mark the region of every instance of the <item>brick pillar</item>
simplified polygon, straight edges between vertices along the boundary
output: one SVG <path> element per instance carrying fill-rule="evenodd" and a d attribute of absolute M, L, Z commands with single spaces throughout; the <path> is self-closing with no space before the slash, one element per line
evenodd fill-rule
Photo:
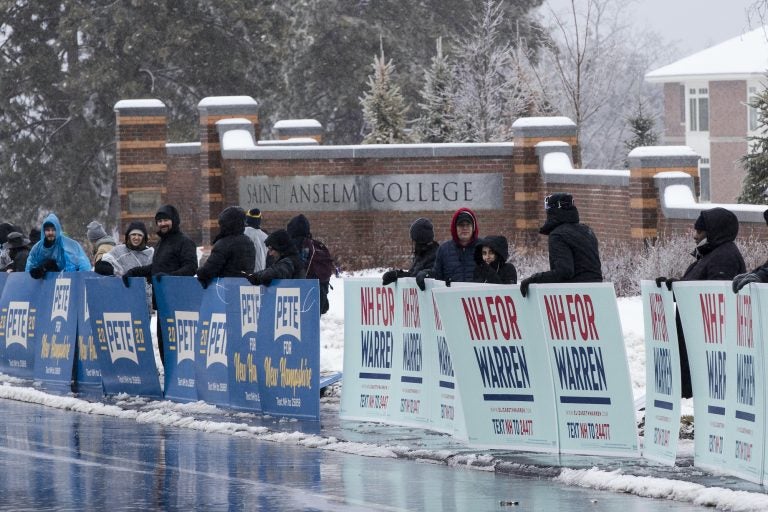
<path fill-rule="evenodd" d="M 117 174 L 120 209 L 120 233 L 129 221 L 137 220 L 144 221 L 152 233 L 151 225 L 157 208 L 167 200 L 167 166 L 166 157 L 167 125 L 166 106 L 159 100 L 151 99 L 141 100 L 121 100 L 113 106 L 116 114 Z"/>
<path fill-rule="evenodd" d="M 311 138 L 321 145 L 322 141 L 323 129 L 321 124 L 317 120 L 311 119 L 300 119 L 298 120 L 283 120 L 276 122 L 273 128 L 273 133 L 278 140 L 287 140 L 297 138 Z"/>
<path fill-rule="evenodd" d="M 534 243 L 538 238 L 538 229 L 541 223 L 539 219 L 543 209 L 543 201 L 546 191 L 542 180 L 536 148 L 537 144 L 544 141 L 562 141 L 570 146 L 572 155 L 577 153 L 576 125 L 567 117 L 534 117 L 517 119 L 513 125 L 514 142 L 513 157 L 514 170 L 513 177 L 514 198 L 513 205 L 516 231 Z"/>
<path fill-rule="evenodd" d="M 639 240 L 655 239 L 658 235 L 659 213 L 660 204 L 658 195 L 658 191 L 654 178 L 658 173 L 675 171 L 679 171 L 689 175 L 697 182 L 698 176 L 698 166 L 699 156 L 688 146 L 650 146 L 636 148 L 629 153 L 628 158 L 630 166 L 630 199 L 631 219 L 630 223 L 632 239 Z"/>
<path fill-rule="evenodd" d="M 205 98 L 198 104 L 199 118 L 199 129 L 201 145 L 200 162 L 200 187 L 201 197 L 200 206 L 201 232 L 203 245 L 209 245 L 213 237 L 218 231 L 217 218 L 224 206 L 223 201 L 223 188 L 221 152 L 219 135 L 216 126 L 216 122 L 224 119 L 237 118 L 244 118 L 253 123 L 257 139 L 260 131 L 257 102 L 249 96 L 230 96 L 226 97 L 211 97 Z"/>

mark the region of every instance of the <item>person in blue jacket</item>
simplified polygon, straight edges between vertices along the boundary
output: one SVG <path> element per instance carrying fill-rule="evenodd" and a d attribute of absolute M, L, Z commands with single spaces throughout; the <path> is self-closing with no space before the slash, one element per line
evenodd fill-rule
<path fill-rule="evenodd" d="M 33 247 L 28 257 L 25 270 L 29 272 L 31 276 L 36 279 L 42 278 L 46 271 L 91 271 L 91 263 L 83 248 L 79 243 L 63 234 L 60 222 L 56 215 L 52 213 L 45 218 L 43 225 L 43 237 Z"/>
<path fill-rule="evenodd" d="M 433 268 L 419 271 L 416 276 L 416 283 L 421 290 L 425 290 L 425 278 L 432 278 L 445 281 L 449 286 L 451 282 L 472 282 L 475 268 L 474 252 L 478 242 L 479 228 L 476 215 L 470 208 L 462 207 L 455 212 L 451 221 L 451 231 L 452 239 L 441 244 L 437 251 Z"/>

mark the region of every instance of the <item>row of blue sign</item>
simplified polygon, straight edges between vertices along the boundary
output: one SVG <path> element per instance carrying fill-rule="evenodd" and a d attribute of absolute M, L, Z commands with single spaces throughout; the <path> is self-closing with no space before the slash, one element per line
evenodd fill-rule
<path fill-rule="evenodd" d="M 319 294 L 316 280 L 281 280 L 268 287 L 251 286 L 245 279 L 231 278 L 217 279 L 204 291 L 192 277 L 166 277 L 154 284 L 165 357 L 165 382 L 161 385 L 155 359 L 143 278 L 131 278 L 127 289 L 120 279 L 103 277 L 88 272 L 49 274 L 37 281 L 25 273 L 0 274 L 0 372 L 32 380 L 53 391 L 101 395 L 123 393 L 186 402 L 198 400 L 242 410 L 319 420 Z"/>

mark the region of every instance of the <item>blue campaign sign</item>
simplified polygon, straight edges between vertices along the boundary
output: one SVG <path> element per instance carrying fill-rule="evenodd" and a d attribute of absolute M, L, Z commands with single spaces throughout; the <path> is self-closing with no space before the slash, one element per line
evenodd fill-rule
<path fill-rule="evenodd" d="M 344 308 L 344 384 L 342 388 L 340 415 L 341 419 L 369 421 L 384 421 L 388 416 L 393 390 L 393 354 L 396 334 L 398 330 L 395 324 L 395 299 L 396 285 L 382 286 L 380 278 L 344 278 L 345 303 Z"/>
<path fill-rule="evenodd" d="M 199 336 L 200 320 L 200 313 L 203 291 L 198 281 L 194 277 L 165 276 L 153 286 L 164 346 L 164 363 L 165 371 L 164 394 L 165 398 L 180 402 L 197 401 L 195 343 Z"/>
<path fill-rule="evenodd" d="M 20 378 L 33 378 L 33 367 L 35 356 L 36 323 L 39 316 L 39 299 L 46 281 L 55 279 L 55 274 L 50 273 L 43 279 L 32 279 L 27 272 L 13 272 L 7 278 L 6 284 L 0 297 L 0 372 Z"/>
<path fill-rule="evenodd" d="M 727 368 L 732 358 L 727 357 L 728 352 L 732 352 L 731 343 L 735 337 L 727 335 L 727 331 L 736 329 L 736 295 L 731 291 L 731 282 L 717 281 L 676 282 L 673 287 L 682 324 L 689 362 L 694 402 L 694 416 L 696 420 L 696 434 L 694 440 L 694 464 L 699 467 L 721 472 L 727 467 L 729 458 L 728 452 L 733 449 L 733 440 L 728 438 L 726 424 L 734 415 L 734 403 L 729 403 L 725 394 L 730 374 Z"/>
<path fill-rule="evenodd" d="M 265 414 L 303 418 L 319 420 L 319 366 L 319 290 L 317 280 L 300 280 L 277 280 L 262 290 L 259 323 L 259 342 L 257 346 L 257 365 L 259 374 L 261 406 Z"/>
<path fill-rule="evenodd" d="M 518 287 L 476 284 L 472 286 L 443 288 L 433 290 L 451 355 L 466 423 L 468 442 L 473 446 L 488 448 L 515 449 L 540 452 L 558 452 L 558 426 L 551 375 L 537 309 L 536 303 L 522 297 Z"/>
<path fill-rule="evenodd" d="M 261 412 L 262 408 L 261 403 L 257 348 L 259 343 L 266 342 L 259 331 L 259 316 L 261 309 L 261 287 L 250 285 L 247 280 L 239 278 L 226 278 L 218 281 L 225 283 L 229 299 L 227 312 L 228 324 L 228 337 L 232 358 L 232 363 L 230 367 L 230 406 L 235 409 Z"/>
<path fill-rule="evenodd" d="M 231 298 L 226 281 L 219 279 L 215 279 L 202 294 L 202 300 L 200 308 L 199 327 L 199 333 L 196 345 L 196 373 L 195 381 L 198 397 L 206 402 L 217 405 L 230 406 L 229 371 L 231 359 L 227 333 L 229 329 L 227 316 L 228 302 Z"/>
<path fill-rule="evenodd" d="M 529 299 L 538 304 L 539 316 L 547 346 L 556 399 L 560 449 L 562 453 L 601 455 L 638 456 L 638 441 L 633 406 L 633 399 L 625 348 L 613 283 L 579 283 L 534 285 Z"/>
<path fill-rule="evenodd" d="M 43 289 L 38 302 L 40 311 L 37 323 L 37 334 L 39 342 L 35 352 L 34 379 L 46 388 L 53 391 L 67 393 L 72 390 L 72 379 L 77 335 L 78 305 L 76 301 L 78 288 L 83 286 L 82 276 L 75 272 L 61 272 L 45 279 Z"/>
<path fill-rule="evenodd" d="M 107 394 L 125 393 L 156 398 L 162 397 L 157 368 L 155 363 L 149 316 L 146 304 L 146 292 L 143 278 L 130 278 L 128 288 L 124 286 L 121 279 L 91 278 L 85 280 L 86 292 L 92 328 L 97 333 L 98 347 L 97 356 L 100 365 L 104 390 Z"/>
<path fill-rule="evenodd" d="M 84 279 L 80 278 L 76 282 L 74 291 L 75 297 L 74 302 L 77 306 L 77 341 L 75 355 L 75 377 L 74 390 L 78 393 L 89 396 L 103 396 L 103 389 L 100 366 L 97 355 L 97 350 L 94 333 L 91 326 Z M 80 276 L 99 277 L 96 273 L 89 272 L 87 273 L 79 273 Z"/>
<path fill-rule="evenodd" d="M 664 286 L 657 287 L 654 281 L 641 281 L 641 288 L 644 317 L 645 351 L 646 359 L 646 391 L 645 432 L 643 450 L 644 457 L 666 465 L 674 465 L 676 459 L 679 434 L 681 384 L 679 351 L 675 316 L 676 312 L 673 293 Z"/>

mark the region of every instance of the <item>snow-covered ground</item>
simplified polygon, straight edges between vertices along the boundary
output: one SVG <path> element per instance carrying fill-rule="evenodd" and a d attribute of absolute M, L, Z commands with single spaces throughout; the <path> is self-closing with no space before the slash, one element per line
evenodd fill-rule
<path fill-rule="evenodd" d="M 84 413 L 106 415 L 137 421 L 297 445 L 373 457 L 396 457 L 479 470 L 526 474 L 529 458 L 509 452 L 497 454 L 492 451 L 475 451 L 459 446 L 447 437 L 437 437 L 438 448 L 425 448 L 424 438 L 412 443 L 387 435 L 388 429 L 396 430 L 394 426 L 347 427 L 338 420 L 338 384 L 331 396 L 322 399 L 322 424 L 328 417 L 329 428 L 306 428 L 301 422 L 226 411 L 202 402 L 183 404 L 125 396 L 112 397 L 96 402 L 68 396 L 58 396 L 25 386 L 21 380 L 0 375 L 0 397 Z M 740 490 L 740 483 L 732 484 L 733 479 L 720 479 L 716 476 L 701 483 L 685 480 L 691 474 L 702 475 L 701 471 L 682 468 L 661 468 L 650 464 L 638 465 L 635 472 L 621 464 L 608 465 L 602 458 L 587 459 L 586 469 L 583 458 L 576 468 L 554 462 L 547 472 L 538 461 L 536 476 L 545 475 L 565 484 L 687 502 L 733 511 L 768 510 L 768 494 Z M 344 325 L 344 301 L 343 278 L 332 280 L 329 312 L 321 317 L 321 370 L 343 371 Z M 641 301 L 639 297 L 618 299 L 633 390 L 636 398 L 644 395 L 645 379 L 645 359 Z M 690 462 L 693 450 L 692 442 L 681 440 L 678 453 Z M 362 276 L 381 276 L 381 268 L 346 275 Z M 692 414 L 692 401 L 683 402 L 683 414 Z M 722 481 L 731 488 L 710 484 Z M 762 490 L 757 486 L 747 486 L 752 491 Z M 351 440 L 343 439 L 346 428 Z M 419 439 L 410 430 L 408 438 Z M 368 431 L 373 442 L 366 438 Z M 436 435 L 430 434 L 432 443 Z"/>

